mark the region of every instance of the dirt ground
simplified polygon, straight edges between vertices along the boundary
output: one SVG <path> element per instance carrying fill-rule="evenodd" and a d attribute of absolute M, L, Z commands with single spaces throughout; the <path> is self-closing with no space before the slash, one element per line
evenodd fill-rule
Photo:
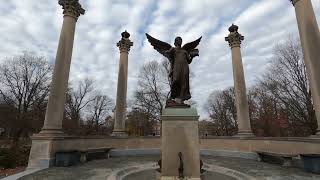
<path fill-rule="evenodd" d="M 8 176 L 11 175 L 24 171 L 26 167 L 15 167 L 17 168 L 7 169 L 0 168 L 0 179 Z"/>

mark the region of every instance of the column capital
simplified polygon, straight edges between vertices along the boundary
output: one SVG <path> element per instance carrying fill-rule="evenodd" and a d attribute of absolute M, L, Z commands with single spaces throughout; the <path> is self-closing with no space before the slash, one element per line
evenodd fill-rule
<path fill-rule="evenodd" d="M 131 45 L 132 46 L 133 46 L 133 42 L 131 42 L 130 38 L 129 40 L 130 34 L 126 31 L 124 32 L 122 32 L 121 35 L 122 36 L 121 40 L 117 43 L 117 47 L 119 47 L 120 52 L 124 52 L 129 53 Z"/>
<path fill-rule="evenodd" d="M 76 18 L 74 19 L 78 19 L 79 16 L 84 14 L 85 12 L 85 10 L 84 10 L 79 2 L 79 0 L 60 0 L 58 1 L 59 5 L 61 5 L 64 11 L 63 12 L 64 15 L 66 16 L 70 16 Z"/>
<path fill-rule="evenodd" d="M 237 26 L 233 24 L 229 28 L 230 35 L 229 33 L 228 37 L 225 37 L 225 41 L 229 42 L 229 45 L 231 48 L 236 47 L 240 47 L 241 43 L 244 39 L 244 35 L 243 37 L 239 32 L 238 34 L 238 26 Z"/>
<path fill-rule="evenodd" d="M 301 0 L 288 0 L 294 5 L 299 1 Z"/>

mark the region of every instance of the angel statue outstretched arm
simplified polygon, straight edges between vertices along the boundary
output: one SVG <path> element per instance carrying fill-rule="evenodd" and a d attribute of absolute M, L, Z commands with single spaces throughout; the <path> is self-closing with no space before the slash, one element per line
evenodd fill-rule
<path fill-rule="evenodd" d="M 174 43 L 175 47 L 173 47 L 167 43 L 154 38 L 146 33 L 147 38 L 148 40 L 154 48 L 156 50 L 164 56 L 167 57 L 170 62 L 171 66 L 171 71 L 169 75 L 171 80 L 171 95 L 170 100 L 167 101 L 167 107 L 177 106 L 180 107 L 191 107 L 183 102 L 191 98 L 189 83 L 189 68 L 188 64 L 190 64 L 195 56 L 199 56 L 199 50 L 195 48 L 198 46 L 200 42 L 202 37 L 201 37 L 194 41 L 186 44 L 182 46 L 182 37 L 176 37 Z"/>

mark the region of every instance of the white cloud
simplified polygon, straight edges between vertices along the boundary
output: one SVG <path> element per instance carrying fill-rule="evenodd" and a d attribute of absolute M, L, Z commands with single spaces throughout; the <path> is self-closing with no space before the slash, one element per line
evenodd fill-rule
<path fill-rule="evenodd" d="M 146 40 L 144 33 L 147 32 L 162 40 L 172 43 L 175 36 L 182 36 L 185 43 L 194 40 L 200 36 L 204 36 L 200 45 L 200 56 L 191 65 L 191 70 L 195 75 L 191 84 L 193 100 L 197 101 L 201 115 L 205 114 L 202 107 L 208 96 L 213 90 L 225 88 L 233 85 L 231 57 L 230 49 L 224 39 L 228 32 L 228 28 L 233 22 L 240 26 L 239 32 L 245 36 L 242 49 L 246 80 L 248 86 L 252 85 L 256 77 L 262 74 L 272 52 L 273 45 L 287 38 L 289 34 L 299 36 L 293 7 L 288 0 L 240 0 L 236 2 L 232 0 L 217 1 L 209 0 L 181 0 L 177 1 L 167 0 L 85 0 L 79 0 L 86 10 L 86 14 L 80 17 L 77 24 L 75 41 L 70 76 L 70 81 L 75 81 L 88 77 L 95 78 L 101 91 L 115 98 L 116 93 L 119 53 L 116 44 L 120 39 L 120 33 L 126 29 L 131 33 L 131 38 L 134 43 L 129 56 L 129 68 L 128 93 L 131 98 L 136 85 L 139 69 L 146 61 L 163 59 L 150 45 Z M 29 50 L 45 56 L 52 62 L 54 61 L 63 17 L 61 8 L 56 1 L 48 0 L 35 1 L 31 0 L 12 0 L 10 1 L 0 1 L 0 40 L 3 44 L 0 48 L 0 61 L 6 57 L 15 55 L 24 50 Z M 320 20 L 320 0 L 312 0 L 317 19 Z"/>

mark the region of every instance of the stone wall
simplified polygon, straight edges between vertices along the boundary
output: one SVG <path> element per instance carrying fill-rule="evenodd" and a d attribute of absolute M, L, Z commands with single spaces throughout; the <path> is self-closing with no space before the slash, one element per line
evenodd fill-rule
<path fill-rule="evenodd" d="M 201 149 L 224 150 L 235 151 L 252 152 L 260 150 L 267 151 L 275 152 L 299 154 L 302 153 L 320 153 L 320 140 L 314 140 L 307 138 L 247 138 L 243 139 L 239 138 L 213 138 L 211 139 L 201 139 L 200 142 Z"/>
<path fill-rule="evenodd" d="M 82 138 L 76 137 L 56 137 L 51 139 L 39 137 L 33 137 L 32 146 L 30 153 L 28 167 L 29 168 L 49 167 L 53 165 L 55 157 L 55 153 L 59 151 L 80 150 L 84 150 L 92 148 L 101 148 L 103 147 L 114 148 L 114 154 L 125 154 L 129 152 L 123 150 L 129 150 L 133 154 L 141 153 L 145 152 L 153 154 L 159 152 L 161 145 L 161 139 L 158 137 L 125 138 L 112 138 L 108 137 L 98 138 L 92 138 L 86 137 Z M 311 154 L 320 153 L 320 139 L 302 138 L 261 138 L 253 137 L 249 138 L 239 137 L 211 137 L 213 138 L 200 139 L 200 147 L 202 154 L 210 154 L 214 153 L 213 155 L 225 154 L 227 152 L 228 156 L 232 156 L 237 157 L 237 153 L 241 157 L 247 156 L 252 159 L 256 158 L 253 156 L 257 154 L 251 152 L 258 151 L 267 151 L 283 153 Z M 240 155 L 239 153 L 243 153 L 245 155 Z"/>
<path fill-rule="evenodd" d="M 213 137 L 215 138 L 200 139 L 200 149 L 236 151 L 249 152 L 253 152 L 259 150 L 288 153 L 320 153 L 320 140 L 307 138 L 248 138 L 226 137 Z M 117 149 L 159 149 L 161 146 L 161 138 L 131 138 L 125 139 L 117 138 L 87 138 L 75 139 L 69 138 L 61 140 L 57 141 L 54 141 L 54 147 L 61 150 L 66 150 L 81 149 L 103 147 L 111 147 Z"/>

